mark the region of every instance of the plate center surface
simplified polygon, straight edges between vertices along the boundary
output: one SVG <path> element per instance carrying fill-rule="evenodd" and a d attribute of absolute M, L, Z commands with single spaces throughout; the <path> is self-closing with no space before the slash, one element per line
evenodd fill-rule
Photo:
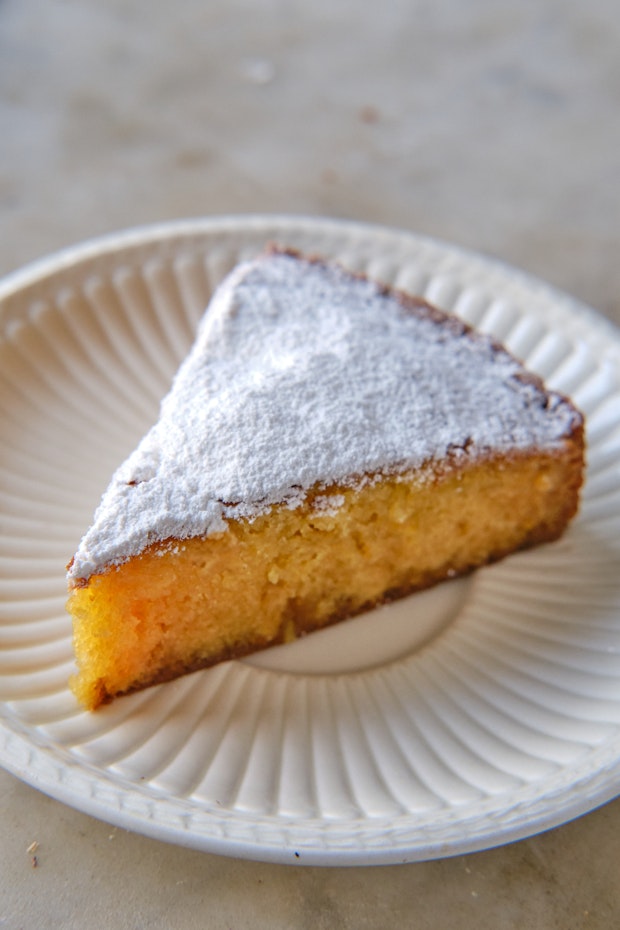
<path fill-rule="evenodd" d="M 246 664 L 266 669 L 304 674 L 335 674 L 359 671 L 389 663 L 414 652 L 434 638 L 454 620 L 465 603 L 471 578 L 464 578 L 445 582 L 427 591 L 420 592 L 305 637 L 289 644 L 277 646 L 253 655 L 243 660 Z"/>

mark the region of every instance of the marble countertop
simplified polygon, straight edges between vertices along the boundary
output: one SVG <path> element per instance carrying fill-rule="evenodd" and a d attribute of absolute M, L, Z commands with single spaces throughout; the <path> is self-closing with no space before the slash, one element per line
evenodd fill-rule
<path fill-rule="evenodd" d="M 360 2 L 212 0 L 153 1 L 1 0 L 0 13 L 0 275 L 72 243 L 126 227 L 184 217 L 247 213 L 282 213 L 338 217 L 382 224 L 440 238 L 493 256 L 545 279 L 620 324 L 620 22 L 614 0 L 543 0 L 496 4 L 488 0 L 366 4 Z M 97 821 L 48 798 L 0 770 L 0 928 L 218 928 L 445 927 L 503 930 L 522 927 L 609 928 L 620 918 L 620 800 L 537 837 L 470 855 L 403 866 L 337 868 L 291 867 L 234 860 L 172 846 Z"/>

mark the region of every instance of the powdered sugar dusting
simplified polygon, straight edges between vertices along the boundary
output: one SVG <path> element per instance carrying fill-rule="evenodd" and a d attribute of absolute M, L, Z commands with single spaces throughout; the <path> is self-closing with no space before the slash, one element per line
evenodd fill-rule
<path fill-rule="evenodd" d="M 330 495 L 321 495 L 314 498 L 312 505 L 313 512 L 321 516 L 332 516 L 336 514 L 345 501 L 344 495 L 340 494 L 332 494 Z"/>
<path fill-rule="evenodd" d="M 350 482 L 367 473 L 401 473 L 450 456 L 476 458 L 489 452 L 558 447 L 579 416 L 561 396 L 544 393 L 517 362 L 482 335 L 463 335 L 462 324 L 440 325 L 426 311 L 414 312 L 378 285 L 334 267 L 277 253 L 238 266 L 216 292 L 199 328 L 196 341 L 162 404 L 159 420 L 115 474 L 69 571 L 74 582 L 139 552 L 152 542 L 222 533 L 231 519 L 254 518 L 277 502 L 298 507 L 310 487 Z M 316 507 L 338 508 L 338 495 L 329 495 Z"/>

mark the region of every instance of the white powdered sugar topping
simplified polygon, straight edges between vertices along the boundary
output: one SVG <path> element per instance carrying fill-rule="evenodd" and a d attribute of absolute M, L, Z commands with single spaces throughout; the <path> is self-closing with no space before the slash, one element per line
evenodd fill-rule
<path fill-rule="evenodd" d="M 354 483 L 366 474 L 401 473 L 445 459 L 446 455 L 476 458 L 494 452 L 557 448 L 574 426 L 577 415 L 570 404 L 527 378 L 521 365 L 484 336 L 467 333 L 458 321 L 438 323 L 431 311 L 414 309 L 380 286 L 335 267 L 278 252 L 238 266 L 218 289 L 201 323 L 195 343 L 162 404 L 159 420 L 113 477 L 91 527 L 81 543 L 69 572 L 72 583 L 119 563 L 157 541 L 223 532 L 231 519 L 254 518 L 276 503 L 297 507 L 311 487 Z M 315 500 L 315 511 L 330 513 L 342 505 L 342 496 L 328 492 Z"/>

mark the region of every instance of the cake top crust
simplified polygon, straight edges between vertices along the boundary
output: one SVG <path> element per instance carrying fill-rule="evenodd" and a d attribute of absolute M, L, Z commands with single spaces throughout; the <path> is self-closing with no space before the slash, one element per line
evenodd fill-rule
<path fill-rule="evenodd" d="M 138 553 L 154 542 L 224 532 L 228 520 L 254 518 L 279 502 L 295 508 L 315 486 L 353 485 L 369 476 L 404 473 L 438 463 L 532 450 L 555 450 L 581 425 L 580 415 L 563 396 L 545 391 L 541 382 L 489 337 L 474 332 L 456 318 L 342 268 L 276 249 L 234 269 L 216 291 L 199 327 L 195 342 L 161 405 L 159 420 L 115 474 L 68 570 L 73 585 Z"/>

